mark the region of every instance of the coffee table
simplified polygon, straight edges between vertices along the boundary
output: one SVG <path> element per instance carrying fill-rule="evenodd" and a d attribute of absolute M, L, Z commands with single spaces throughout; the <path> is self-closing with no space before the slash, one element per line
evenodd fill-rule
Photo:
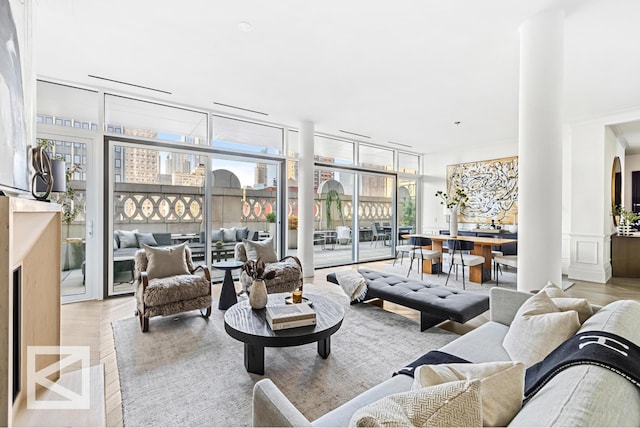
<path fill-rule="evenodd" d="M 243 262 L 235 261 L 226 261 L 222 262 L 216 262 L 212 263 L 212 266 L 217 269 L 226 271 L 223 281 L 219 300 L 218 309 L 222 310 L 226 310 L 233 305 L 237 303 L 236 293 L 233 278 L 231 272 L 233 270 L 241 268 L 244 264 Z"/>
<path fill-rule="evenodd" d="M 296 346 L 316 342 L 318 354 L 325 360 L 330 354 L 330 338 L 341 326 L 344 316 L 344 309 L 342 305 L 322 296 L 311 294 L 304 295 L 313 302 L 313 308 L 317 314 L 316 325 L 275 331 L 271 329 L 266 319 L 266 309 L 252 310 L 247 299 L 233 306 L 225 313 L 224 320 L 225 330 L 231 337 L 244 343 L 244 362 L 247 372 L 264 375 L 264 347 L 283 347 Z M 290 295 L 290 293 L 269 294 L 268 306 L 285 305 L 284 299 Z"/>

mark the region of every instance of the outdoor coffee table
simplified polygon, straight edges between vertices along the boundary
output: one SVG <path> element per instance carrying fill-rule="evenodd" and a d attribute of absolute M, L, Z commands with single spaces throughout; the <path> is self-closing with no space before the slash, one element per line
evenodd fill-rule
<path fill-rule="evenodd" d="M 244 362 L 247 372 L 264 375 L 264 347 L 284 347 L 295 346 L 317 342 L 318 353 L 324 360 L 330 355 L 330 338 L 341 326 L 344 315 L 344 309 L 342 305 L 327 298 L 312 294 L 305 294 L 306 297 L 312 301 L 314 310 L 317 316 L 316 325 L 275 331 L 271 329 L 266 319 L 266 309 L 254 310 L 250 307 L 248 300 L 242 301 L 233 306 L 225 313 L 224 320 L 225 330 L 231 337 L 244 343 Z M 285 305 L 284 299 L 291 293 L 278 293 L 269 295 L 268 306 Z"/>

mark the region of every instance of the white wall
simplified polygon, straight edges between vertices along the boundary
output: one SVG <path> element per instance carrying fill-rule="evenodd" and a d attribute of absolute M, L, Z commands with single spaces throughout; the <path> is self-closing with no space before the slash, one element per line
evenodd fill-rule
<path fill-rule="evenodd" d="M 640 117 L 640 111 L 631 111 L 620 115 L 600 118 L 589 122 L 571 125 L 566 144 L 570 145 L 570 207 L 569 238 L 570 261 L 568 271 L 569 278 L 600 283 L 606 283 L 611 276 L 610 249 L 610 237 L 615 231 L 611 216 L 611 185 L 613 160 L 617 155 L 624 161 L 624 148 L 608 125 L 636 120 Z M 622 162 L 624 174 L 630 166 Z M 629 185 L 626 175 L 622 186 Z"/>

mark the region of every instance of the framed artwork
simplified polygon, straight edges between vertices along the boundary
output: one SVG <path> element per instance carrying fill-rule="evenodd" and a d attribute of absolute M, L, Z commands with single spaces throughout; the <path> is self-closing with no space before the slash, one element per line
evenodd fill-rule
<path fill-rule="evenodd" d="M 28 192 L 30 188 L 28 162 L 28 153 L 22 80 L 21 64 L 17 31 L 8 1 L 0 1 L 0 143 L 2 156 L 0 156 L 0 189 L 6 190 Z"/>
<path fill-rule="evenodd" d="M 447 191 L 449 195 L 459 188 L 464 190 L 468 197 L 467 205 L 460 213 L 460 221 L 464 222 L 484 224 L 489 223 L 494 220 L 496 224 L 516 224 L 518 209 L 518 157 L 512 157 L 450 165 L 446 167 Z"/>

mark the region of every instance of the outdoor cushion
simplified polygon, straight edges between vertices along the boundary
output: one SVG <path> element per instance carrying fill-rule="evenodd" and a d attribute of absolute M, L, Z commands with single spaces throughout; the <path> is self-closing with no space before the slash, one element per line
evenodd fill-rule
<path fill-rule="evenodd" d="M 151 233 L 136 233 L 135 235 L 138 243 L 141 247 L 143 243 L 144 244 L 150 246 L 154 246 L 152 247 L 158 246 L 158 244 L 153 234 Z"/>

